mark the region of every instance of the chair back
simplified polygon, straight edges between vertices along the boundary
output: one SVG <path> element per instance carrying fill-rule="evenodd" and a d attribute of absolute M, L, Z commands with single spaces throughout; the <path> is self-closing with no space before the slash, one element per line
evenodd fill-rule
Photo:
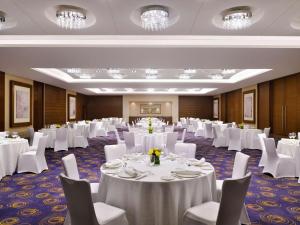
<path fill-rule="evenodd" d="M 177 132 L 173 132 L 171 133 L 167 133 L 166 143 L 166 147 L 169 154 L 170 152 L 174 153 L 175 148 L 175 144 L 177 143 L 178 134 Z"/>
<path fill-rule="evenodd" d="M 266 150 L 264 142 L 264 138 L 268 138 L 267 137 L 265 133 L 260 133 L 262 134 L 257 134 L 259 138 L 259 140 L 261 147 L 261 149 L 264 153 Z"/>
<path fill-rule="evenodd" d="M 70 154 L 62 158 L 63 165 L 66 176 L 67 176 L 72 179 L 79 180 L 80 178 L 80 177 L 77 164 L 76 159 L 74 154 Z"/>
<path fill-rule="evenodd" d="M 268 128 L 264 128 L 264 133 L 266 136 L 266 138 L 268 138 L 270 133 L 270 129 L 271 129 L 269 126 Z"/>
<path fill-rule="evenodd" d="M 5 131 L 1 132 L 0 133 L 0 137 L 4 137 L 3 138 L 7 136 L 7 132 Z"/>
<path fill-rule="evenodd" d="M 106 145 L 105 144 L 104 149 L 106 160 L 107 162 L 116 159 L 121 159 L 126 152 L 126 145 L 124 144 L 119 144 L 117 145 Z"/>
<path fill-rule="evenodd" d="M 227 126 L 227 128 L 232 128 L 232 123 L 228 123 Z"/>
<path fill-rule="evenodd" d="M 248 164 L 248 163 L 250 156 L 240 152 L 237 152 L 235 156 L 234 164 L 233 167 L 232 178 L 235 179 L 241 178 L 245 176 L 247 172 Z"/>
<path fill-rule="evenodd" d="M 186 129 L 184 129 L 182 135 L 181 141 L 184 142 L 186 134 Z"/>
<path fill-rule="evenodd" d="M 135 140 L 134 133 L 132 132 L 123 132 L 124 141 L 126 146 L 126 148 L 130 149 L 135 147 Z"/>
<path fill-rule="evenodd" d="M 204 123 L 205 134 L 205 138 L 213 138 L 213 136 L 212 123 Z"/>
<path fill-rule="evenodd" d="M 45 154 L 45 150 L 47 143 L 48 140 L 48 136 L 43 136 L 39 138 L 38 142 L 36 155 L 39 157 L 40 156 L 44 156 Z"/>
<path fill-rule="evenodd" d="M 298 132 L 297 137 L 298 135 L 298 140 L 300 140 L 300 132 Z"/>
<path fill-rule="evenodd" d="M 86 180 L 78 180 L 72 179 L 60 173 L 60 178 L 64 192 L 67 204 L 68 209 L 70 214 L 71 224 L 74 225 L 80 225 L 84 224 L 93 225 L 97 225 L 99 224 L 97 220 L 94 208 L 92 201 L 90 185 Z"/>
<path fill-rule="evenodd" d="M 215 125 L 213 128 L 212 126 L 213 132 L 213 138 L 216 139 L 218 138 L 217 132 L 217 128 Z"/>
<path fill-rule="evenodd" d="M 43 138 L 43 133 L 39 132 L 35 132 L 33 138 L 32 145 L 30 146 L 36 146 L 37 148 L 39 141 L 39 140 L 42 136 Z"/>
<path fill-rule="evenodd" d="M 67 139 L 67 128 L 61 127 L 63 128 L 58 128 L 56 131 L 56 140 L 60 142 L 66 141 Z"/>
<path fill-rule="evenodd" d="M 238 128 L 230 128 L 229 133 L 229 137 L 231 140 L 235 140 L 235 141 L 240 139 L 241 137 L 241 130 Z"/>
<path fill-rule="evenodd" d="M 95 122 L 93 122 L 91 123 L 90 124 L 89 137 L 92 138 L 94 138 L 96 136 L 95 131 L 96 133 L 96 129 L 97 123 Z"/>
<path fill-rule="evenodd" d="M 178 155 L 180 155 L 186 158 L 195 158 L 196 154 L 196 144 L 192 143 L 177 143 L 176 142 L 175 147 L 174 153 Z"/>
<path fill-rule="evenodd" d="M 32 146 L 33 145 L 34 133 L 34 128 L 33 127 L 29 127 L 27 128 L 29 139 L 29 145 Z"/>
<path fill-rule="evenodd" d="M 265 146 L 266 150 L 267 160 L 270 161 L 274 161 L 278 160 L 279 157 L 278 156 L 276 149 L 275 141 L 274 138 L 265 138 L 264 141 Z"/>
<path fill-rule="evenodd" d="M 120 144 L 121 140 L 117 129 L 115 129 L 115 133 L 117 140 L 118 144 L 119 142 Z"/>
<path fill-rule="evenodd" d="M 235 179 L 228 179 L 224 180 L 222 187 L 222 196 L 221 198 L 219 211 L 218 213 L 216 225 L 238 225 L 239 223 L 240 218 L 242 210 L 244 204 L 244 200 L 250 183 L 251 177 L 251 173 L 248 173 L 247 175 L 241 178 Z"/>

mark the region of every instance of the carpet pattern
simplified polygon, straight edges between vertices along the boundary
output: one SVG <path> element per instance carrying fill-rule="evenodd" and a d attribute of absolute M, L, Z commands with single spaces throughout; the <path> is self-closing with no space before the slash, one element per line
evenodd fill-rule
<path fill-rule="evenodd" d="M 20 224 L 24 225 L 33 224 L 41 225 L 54 224 L 63 224 L 67 209 L 62 187 L 61 187 L 58 176 L 63 170 L 61 162 L 61 158 L 67 154 L 74 153 L 77 159 L 81 177 L 94 182 L 99 182 L 100 173 L 99 169 L 101 164 L 105 162 L 104 150 L 104 146 L 108 144 L 116 144 L 116 139 L 114 133 L 109 133 L 109 137 L 99 137 L 89 140 L 90 145 L 87 149 L 77 148 L 71 149 L 67 152 L 58 152 L 54 153 L 53 150 L 46 150 L 46 157 L 49 169 L 39 174 L 35 174 L 27 173 L 4 177 L 0 182 L 0 225 L 15 224 Z M 298 184 L 296 178 L 287 178 L 275 179 L 270 176 L 261 173 L 262 169 L 257 167 L 261 154 L 259 150 L 250 150 L 246 149 L 242 151 L 250 156 L 249 169 L 253 174 L 246 200 L 246 204 L 252 225 L 289 224 L 293 225 L 300 224 L 300 184 Z M 211 162 L 215 168 L 218 179 L 223 179 L 231 176 L 232 169 L 235 152 L 226 150 L 226 148 L 215 148 L 211 146 L 212 140 L 206 139 L 199 137 L 194 137 L 193 133 L 187 133 L 185 142 L 196 143 L 197 147 L 196 158 L 205 157 L 207 161 Z"/>

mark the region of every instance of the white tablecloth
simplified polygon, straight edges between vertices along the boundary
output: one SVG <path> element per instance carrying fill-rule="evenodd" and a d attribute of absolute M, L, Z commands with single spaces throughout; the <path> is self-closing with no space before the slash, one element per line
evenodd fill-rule
<path fill-rule="evenodd" d="M 166 143 L 166 139 L 167 133 L 154 133 L 150 134 L 146 133 L 135 132 L 135 142 L 136 144 L 140 144 L 142 145 L 143 153 L 147 153 L 150 148 L 155 148 L 153 147 L 162 148 Z"/>
<path fill-rule="evenodd" d="M 253 149 L 260 149 L 261 151 L 261 146 L 259 140 L 258 134 L 262 133 L 262 130 L 258 129 L 241 129 L 241 134 L 242 148 Z M 228 147 L 229 141 L 229 129 L 232 129 L 230 128 L 225 128 L 223 132 L 224 137 L 225 136 L 226 140 L 226 144 Z"/>
<path fill-rule="evenodd" d="M 29 151 L 29 145 L 27 139 L 23 139 L 19 138 L 21 139 L 14 139 L 10 140 L 6 139 L 1 139 L 0 142 L 0 179 L 5 176 L 7 175 L 11 175 L 16 171 L 19 155 L 24 152 Z"/>
<path fill-rule="evenodd" d="M 144 162 L 129 162 L 127 166 L 132 166 L 137 169 L 146 171 L 149 170 L 154 174 L 143 178 L 141 180 L 127 179 L 120 178 L 116 175 L 106 174 L 102 167 L 101 169 L 102 173 L 99 191 L 99 200 L 108 204 L 124 209 L 130 225 L 178 225 L 182 224 L 183 214 L 189 208 L 211 200 L 216 200 L 216 192 L 215 173 L 212 166 L 208 164 L 209 170 L 202 170 L 206 174 L 196 178 L 182 179 L 177 178 L 172 181 L 166 181 L 160 180 L 161 176 L 170 176 L 170 172 L 176 168 L 182 166 L 177 161 L 161 160 L 161 166 L 152 166 L 148 165 Z M 199 168 L 193 167 L 187 167 L 190 169 L 200 170 Z"/>
<path fill-rule="evenodd" d="M 300 183 L 300 149 L 299 140 L 295 140 L 283 139 L 279 141 L 277 147 L 277 151 L 279 154 L 283 154 L 291 156 L 293 158 L 294 158 L 296 165 L 296 173 L 299 178 L 298 182 Z"/>

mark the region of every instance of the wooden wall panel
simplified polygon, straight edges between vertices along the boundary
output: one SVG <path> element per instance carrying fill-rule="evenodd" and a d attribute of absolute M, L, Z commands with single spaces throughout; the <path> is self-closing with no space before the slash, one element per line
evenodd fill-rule
<path fill-rule="evenodd" d="M 231 122 L 242 123 L 242 89 L 240 89 L 226 93 L 226 122 Z"/>
<path fill-rule="evenodd" d="M 53 124 L 57 123 L 61 124 L 66 122 L 66 90 L 46 84 L 45 87 L 45 124 Z"/>
<path fill-rule="evenodd" d="M 259 129 L 263 129 L 267 127 L 270 127 L 271 123 L 270 118 L 270 81 L 258 84 L 258 127 Z"/>
<path fill-rule="evenodd" d="M 221 110 L 221 116 L 220 120 L 225 121 L 227 121 L 226 116 L 226 105 L 227 103 L 226 94 L 221 94 L 221 99 L 220 97 L 221 101 L 221 108 L 220 106 Z"/>
<path fill-rule="evenodd" d="M 76 106 L 76 120 L 85 120 L 86 116 L 86 108 L 87 96 L 86 96 L 82 94 L 77 93 L 76 98 L 77 99 Z"/>
<path fill-rule="evenodd" d="M 0 131 L 4 131 L 5 127 L 5 73 L 0 71 Z"/>
<path fill-rule="evenodd" d="M 213 97 L 209 96 L 179 96 L 179 118 L 184 117 L 194 117 L 204 119 L 212 119 L 213 115 Z"/>
<path fill-rule="evenodd" d="M 33 124 L 34 130 L 38 130 L 44 127 L 44 84 L 40 82 L 34 81 L 33 86 L 33 102 L 34 106 L 33 113 Z"/>
<path fill-rule="evenodd" d="M 87 119 L 91 120 L 94 119 L 98 118 L 115 117 L 122 117 L 123 115 L 123 97 L 121 96 L 90 96 L 87 98 L 86 113 Z"/>

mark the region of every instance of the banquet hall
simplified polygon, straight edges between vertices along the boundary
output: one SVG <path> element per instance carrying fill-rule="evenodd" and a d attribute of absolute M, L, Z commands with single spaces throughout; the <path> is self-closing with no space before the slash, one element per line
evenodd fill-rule
<path fill-rule="evenodd" d="M 235 225 L 239 224 L 260 225 L 283 224 L 296 225 L 300 223 L 300 2 L 296 0 L 106 0 L 54 0 L 48 1 L 26 0 L 0 0 L 0 225 L 54 225 Z"/>

